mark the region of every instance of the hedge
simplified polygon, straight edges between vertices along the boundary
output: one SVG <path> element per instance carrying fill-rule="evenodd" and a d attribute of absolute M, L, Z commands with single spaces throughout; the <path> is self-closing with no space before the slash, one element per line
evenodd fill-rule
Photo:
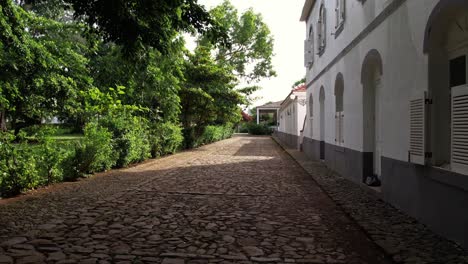
<path fill-rule="evenodd" d="M 8 197 L 20 194 L 21 192 L 57 182 L 74 180 L 87 175 L 108 170 L 112 168 L 121 168 L 148 159 L 174 153 L 181 149 L 184 140 L 182 129 L 179 125 L 168 122 L 150 125 L 148 121 L 143 118 L 122 115 L 114 118 L 102 117 L 87 124 L 84 130 L 84 135 L 82 139 L 75 141 L 59 141 L 53 137 L 55 132 L 48 129 L 35 129 L 35 135 L 27 135 L 23 132 L 16 136 L 5 132 L 0 132 L 0 197 Z M 196 139 L 196 146 L 207 144 L 231 137 L 233 133 L 233 126 L 229 124 L 222 126 L 207 126 L 200 137 Z"/>

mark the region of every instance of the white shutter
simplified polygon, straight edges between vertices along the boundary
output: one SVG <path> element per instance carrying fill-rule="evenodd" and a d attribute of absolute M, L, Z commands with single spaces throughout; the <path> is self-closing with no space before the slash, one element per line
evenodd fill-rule
<path fill-rule="evenodd" d="M 340 139 L 340 144 L 344 144 L 344 114 L 342 111 L 340 114 L 340 136 L 339 141 Z"/>
<path fill-rule="evenodd" d="M 417 164 L 425 165 L 425 134 L 426 124 L 425 126 L 427 112 L 426 101 L 426 96 L 422 95 L 421 97 L 414 99 L 410 101 L 410 150 L 409 148 L 410 162 Z"/>
<path fill-rule="evenodd" d="M 340 19 L 341 7 L 340 9 L 341 0 L 336 0 L 335 17 L 335 29 L 338 28 L 338 27 L 340 23 Z"/>
<path fill-rule="evenodd" d="M 305 67 L 309 67 L 310 63 L 310 48 L 309 50 L 310 45 L 308 44 L 310 44 L 310 40 L 308 39 L 304 41 L 304 65 Z"/>
<path fill-rule="evenodd" d="M 339 120 L 339 114 L 337 111 L 335 114 L 335 144 L 339 144 L 339 129 L 340 131 L 339 125 L 340 127 Z"/>
<path fill-rule="evenodd" d="M 451 152 L 451 166 L 453 171 L 466 174 L 468 173 L 468 85 L 456 87 L 452 87 L 452 126 L 451 130 L 452 136 L 451 145 L 452 143 Z"/>
<path fill-rule="evenodd" d="M 341 8 L 340 12 L 341 10 L 340 15 L 340 22 L 343 23 L 345 19 L 346 6 L 345 5 L 345 0 L 339 0 L 340 2 L 340 10 Z"/>
<path fill-rule="evenodd" d="M 325 7 L 323 7 L 322 20 L 322 25 L 321 23 L 322 31 L 322 44 L 321 42 L 322 49 L 324 49 L 326 45 L 326 22 L 327 24 L 326 17 L 326 11 Z"/>
<path fill-rule="evenodd" d="M 320 53 L 322 46 L 322 23 L 321 18 L 319 18 L 319 22 L 318 20 L 316 31 L 317 31 L 317 47 L 318 53 Z"/>

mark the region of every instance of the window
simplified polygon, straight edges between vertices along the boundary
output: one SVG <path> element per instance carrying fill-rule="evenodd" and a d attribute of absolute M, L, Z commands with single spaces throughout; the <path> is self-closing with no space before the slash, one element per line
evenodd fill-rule
<path fill-rule="evenodd" d="M 460 56 L 460 57 L 450 60 L 449 68 L 450 76 L 450 87 L 454 87 L 463 85 L 467 83 L 466 76 L 467 72 L 466 65 L 466 56 Z"/>
<path fill-rule="evenodd" d="M 321 55 L 324 53 L 326 45 L 326 12 L 324 4 L 322 3 L 320 7 L 318 24 L 317 25 L 317 38 L 318 54 Z"/>
<path fill-rule="evenodd" d="M 345 0 L 336 0 L 335 17 L 335 37 L 340 34 L 344 26 L 345 16 Z"/>

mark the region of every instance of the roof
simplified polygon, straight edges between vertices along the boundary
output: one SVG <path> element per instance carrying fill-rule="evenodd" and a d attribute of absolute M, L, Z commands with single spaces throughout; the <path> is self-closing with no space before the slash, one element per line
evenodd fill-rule
<path fill-rule="evenodd" d="M 243 120 L 244 121 L 248 122 L 253 120 L 253 117 L 243 111 L 241 111 L 241 113 Z"/>
<path fill-rule="evenodd" d="M 306 0 L 303 8 L 300 20 L 302 22 L 307 20 L 310 13 L 316 1 L 317 0 Z"/>
<path fill-rule="evenodd" d="M 293 92 L 306 92 L 307 88 L 308 87 L 304 84 L 303 84 L 301 85 L 300 85 L 296 87 L 291 91 Z"/>
<path fill-rule="evenodd" d="M 261 106 L 256 107 L 261 109 L 264 108 L 279 108 L 281 107 L 281 103 L 284 101 L 280 101 L 276 102 L 271 102 Z"/>
<path fill-rule="evenodd" d="M 307 91 L 307 86 L 304 84 L 300 84 L 302 85 L 297 86 L 291 90 L 291 91 L 288 95 L 281 103 L 281 105 L 285 104 L 287 101 L 292 99 L 291 96 L 296 93 L 306 93 Z"/>

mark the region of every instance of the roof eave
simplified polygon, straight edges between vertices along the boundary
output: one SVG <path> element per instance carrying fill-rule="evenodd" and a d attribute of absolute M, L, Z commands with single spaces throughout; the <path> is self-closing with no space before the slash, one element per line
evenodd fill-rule
<path fill-rule="evenodd" d="M 303 8 L 300 20 L 302 22 L 307 21 L 308 18 L 314 5 L 316 0 L 306 0 Z"/>

